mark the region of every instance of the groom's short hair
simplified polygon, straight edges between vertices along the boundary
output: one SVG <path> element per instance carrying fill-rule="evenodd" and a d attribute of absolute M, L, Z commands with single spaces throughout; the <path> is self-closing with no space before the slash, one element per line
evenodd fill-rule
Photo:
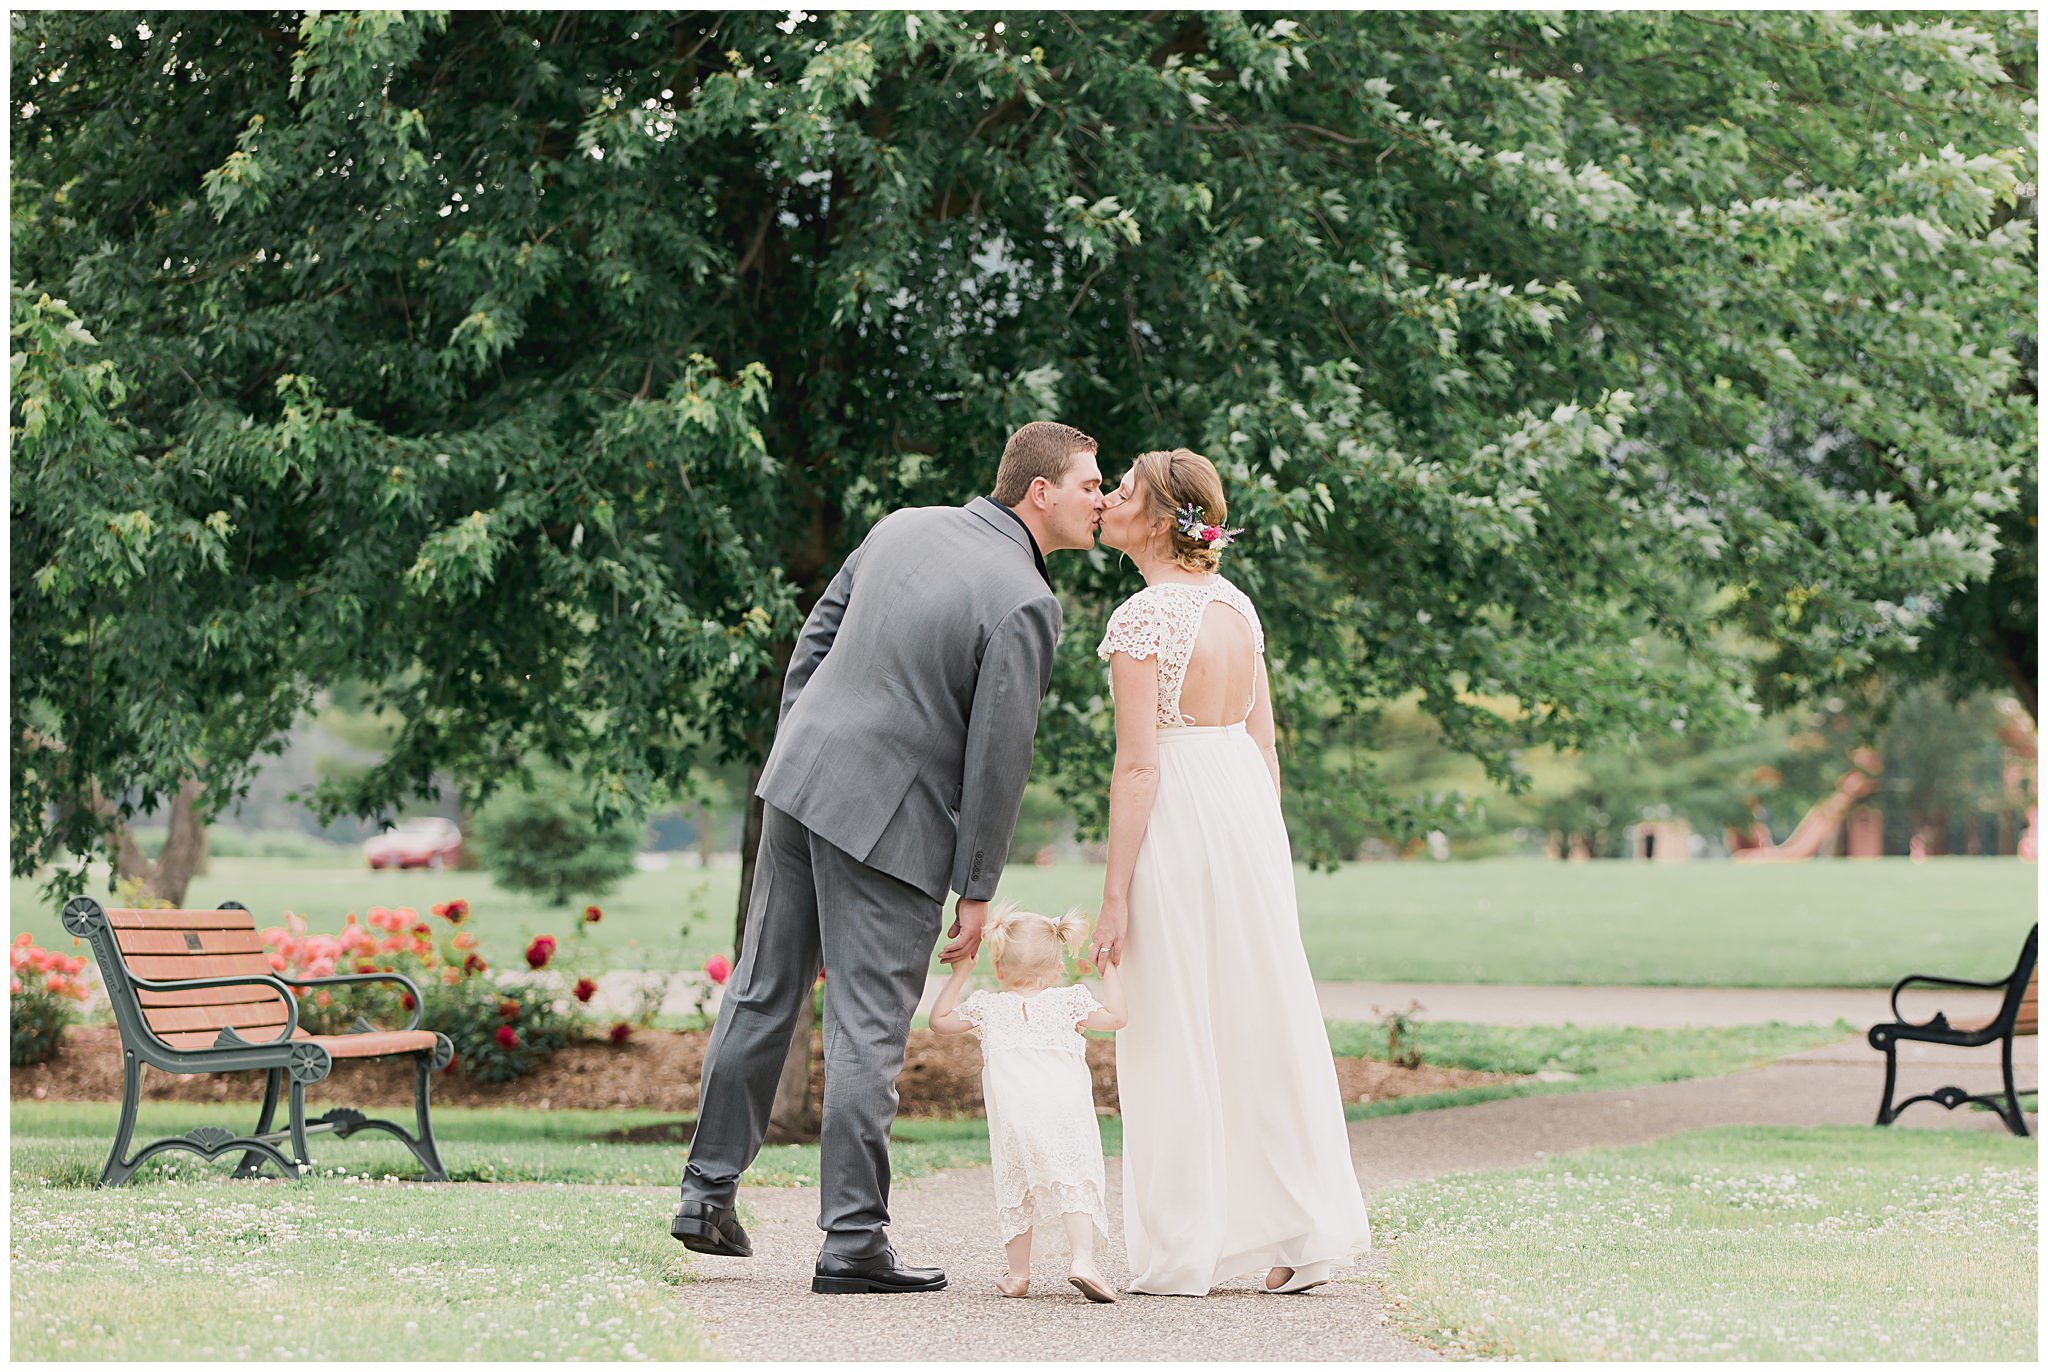
<path fill-rule="evenodd" d="M 991 500 L 1007 507 L 1015 507 L 1024 500 L 1034 480 L 1042 476 L 1055 486 L 1063 480 L 1077 451 L 1096 451 L 1098 445 L 1095 439 L 1068 425 L 1052 421 L 1034 421 L 1016 430 L 1007 441 L 1000 463 Z"/>

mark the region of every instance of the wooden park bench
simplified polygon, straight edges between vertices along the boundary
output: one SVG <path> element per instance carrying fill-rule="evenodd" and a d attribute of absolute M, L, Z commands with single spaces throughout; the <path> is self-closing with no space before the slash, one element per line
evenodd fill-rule
<path fill-rule="evenodd" d="M 398 1136 L 419 1160 L 430 1180 L 447 1181 L 430 1126 L 429 1074 L 450 1062 L 454 1050 L 447 1036 L 418 1028 L 424 1001 L 410 979 L 387 971 L 299 980 L 274 972 L 249 910 L 233 901 L 213 910 L 107 909 L 91 898 L 78 897 L 63 906 L 64 929 L 90 942 L 118 1026 L 123 1048 L 123 1092 L 120 1125 L 98 1185 L 119 1186 L 148 1158 L 167 1149 L 185 1149 L 209 1160 L 240 1149 L 235 1178 L 258 1176 L 266 1160 L 294 1180 L 310 1169 L 307 1135 L 318 1131 L 342 1137 L 370 1128 Z M 256 1129 L 246 1137 L 212 1125 L 148 1144 L 129 1158 L 144 1065 L 175 1074 L 263 1071 L 267 1081 Z M 304 1089 L 327 1078 L 335 1060 L 409 1056 L 415 1060 L 416 1134 L 348 1108 L 333 1109 L 309 1122 L 305 1116 Z M 294 987 L 342 986 L 383 980 L 400 983 L 411 996 L 412 1019 L 403 1029 L 380 1032 L 359 1017 L 352 1032 L 316 1037 L 300 1027 Z M 280 1088 L 288 1080 L 288 1129 L 272 1130 Z M 276 1145 L 289 1140 L 290 1156 Z"/>
<path fill-rule="evenodd" d="M 1885 1088 L 1876 1123 L 1887 1126 L 1907 1107 L 1929 1099 L 1951 1110 L 1965 1103 L 1978 1103 L 1996 1111 L 2015 1135 L 2029 1134 L 2015 1087 L 2012 1061 L 2014 1037 L 2038 1034 L 2037 924 L 2031 929 L 2012 974 L 1997 982 L 1979 982 L 1924 975 L 1907 976 L 1893 987 L 1891 1000 L 1894 1022 L 1875 1025 L 1867 1032 L 1870 1045 L 1886 1055 Z M 1953 1085 L 1894 1104 L 1897 1044 L 1903 1040 L 1976 1048 L 1997 1041 L 2002 1045 L 2003 1091 L 2001 1096 L 1973 1095 Z M 1899 992 L 1913 983 L 2003 992 L 1999 1011 L 1988 1019 L 1952 1022 L 1940 1011 L 1923 1023 L 1906 1022 L 1898 1007 Z"/>

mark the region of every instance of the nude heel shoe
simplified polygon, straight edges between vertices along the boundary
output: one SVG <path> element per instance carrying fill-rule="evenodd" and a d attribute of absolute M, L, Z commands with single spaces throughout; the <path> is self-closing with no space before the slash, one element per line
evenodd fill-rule
<path fill-rule="evenodd" d="M 1305 1278 L 1297 1269 L 1281 1265 L 1281 1269 L 1289 1274 L 1278 1287 L 1268 1285 L 1266 1281 L 1262 1280 L 1260 1289 L 1268 1294 L 1296 1294 L 1310 1290 L 1327 1283 L 1328 1277 L 1317 1277 Z"/>
<path fill-rule="evenodd" d="M 1116 1303 L 1118 1297 L 1105 1285 L 1094 1278 L 1076 1274 L 1070 1276 L 1070 1284 L 1080 1291 L 1090 1301 L 1096 1303 Z"/>
<path fill-rule="evenodd" d="M 1028 1295 L 1029 1278 L 1016 1276 L 1006 1269 L 994 1281 L 1000 1295 L 1007 1298 L 1022 1298 Z"/>

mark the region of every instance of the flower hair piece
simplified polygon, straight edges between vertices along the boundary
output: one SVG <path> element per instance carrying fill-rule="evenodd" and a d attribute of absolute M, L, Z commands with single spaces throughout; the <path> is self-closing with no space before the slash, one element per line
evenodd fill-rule
<path fill-rule="evenodd" d="M 1208 522 L 1203 514 L 1192 501 L 1180 508 L 1177 517 L 1178 526 L 1183 533 L 1200 541 L 1211 551 L 1219 551 L 1232 543 L 1236 535 L 1243 532 L 1243 528 L 1226 529 Z"/>

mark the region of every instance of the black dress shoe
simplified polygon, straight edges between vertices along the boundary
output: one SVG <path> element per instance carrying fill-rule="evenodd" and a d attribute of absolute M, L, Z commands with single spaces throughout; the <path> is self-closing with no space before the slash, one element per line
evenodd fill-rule
<path fill-rule="evenodd" d="M 830 1253 L 821 1254 L 816 1265 L 812 1288 L 815 1294 L 882 1294 L 942 1290 L 946 1285 L 946 1276 L 941 1269 L 908 1267 L 900 1264 L 892 1249 L 884 1249 L 881 1253 L 867 1258 L 851 1259 Z"/>
<path fill-rule="evenodd" d="M 753 1253 L 749 1239 L 731 1207 L 720 1207 L 704 1201 L 682 1201 L 671 1225 L 671 1234 L 693 1251 L 729 1257 L 751 1257 Z"/>

